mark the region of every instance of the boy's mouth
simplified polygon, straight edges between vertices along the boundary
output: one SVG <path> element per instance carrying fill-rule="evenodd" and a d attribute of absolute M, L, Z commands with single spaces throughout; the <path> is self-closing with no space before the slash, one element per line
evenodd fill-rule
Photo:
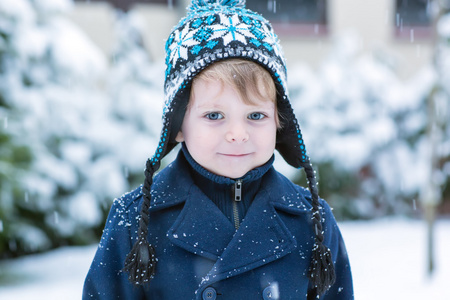
<path fill-rule="evenodd" d="M 229 157 L 244 157 L 250 155 L 250 153 L 238 154 L 234 154 L 230 153 L 232 154 L 226 153 L 218 153 L 221 155 Z"/>

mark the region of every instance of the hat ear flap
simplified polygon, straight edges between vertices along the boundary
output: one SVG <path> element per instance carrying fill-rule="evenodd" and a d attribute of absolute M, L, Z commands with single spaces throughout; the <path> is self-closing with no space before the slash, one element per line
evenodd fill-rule
<path fill-rule="evenodd" d="M 172 101 L 170 107 L 171 110 L 166 112 L 165 119 L 164 121 L 169 129 L 168 150 L 165 152 L 168 153 L 178 144 L 177 138 L 182 126 L 184 118 L 187 108 L 189 101 L 191 87 L 191 83 L 185 87 L 185 89 L 180 91 Z M 170 119 L 170 124 L 166 121 Z"/>
<path fill-rule="evenodd" d="M 301 168 L 305 163 L 309 163 L 309 159 L 307 155 L 301 131 L 297 120 L 291 105 L 287 97 L 279 98 L 277 102 L 277 107 L 281 120 L 282 128 L 278 130 L 277 135 L 276 148 L 287 163 L 296 168 Z"/>
<path fill-rule="evenodd" d="M 296 126 L 290 126 L 290 128 L 285 128 L 277 133 L 277 139 L 276 148 L 283 158 L 287 163 L 295 168 L 300 168 L 305 166 L 309 164 L 309 158 L 306 154 L 305 146 L 304 145 L 302 135 L 300 129 Z"/>

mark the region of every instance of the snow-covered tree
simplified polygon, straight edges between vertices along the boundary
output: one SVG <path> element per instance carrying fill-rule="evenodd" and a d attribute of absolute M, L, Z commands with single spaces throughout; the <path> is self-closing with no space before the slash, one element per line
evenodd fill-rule
<path fill-rule="evenodd" d="M 450 0 L 436 2 L 440 5 L 440 13 L 436 23 L 436 32 L 437 36 L 435 54 L 435 68 L 438 78 L 436 85 L 436 93 L 434 101 L 435 121 L 439 143 L 436 152 L 437 159 L 436 166 L 436 171 L 433 175 L 439 190 L 442 194 L 444 200 L 450 201 L 450 126 L 448 121 L 450 118 Z"/>
<path fill-rule="evenodd" d="M 1 257 L 43 250 L 65 244 L 77 244 L 97 241 L 112 200 L 142 182 L 145 162 L 157 145 L 161 124 L 163 67 L 151 64 L 140 42 L 139 33 L 135 27 L 136 18 L 131 15 L 117 16 L 117 45 L 111 61 L 72 23 L 62 14 L 72 6 L 71 0 L 19 0 L 9 3 L 0 1 L 0 139 L 2 143 L 0 154 L 0 243 Z"/>
<path fill-rule="evenodd" d="M 145 160 L 152 148 L 153 126 L 160 119 L 153 116 L 152 101 L 162 103 L 162 96 L 152 89 L 151 77 L 155 72 L 140 60 L 131 46 L 126 55 L 138 57 L 132 68 L 142 67 L 141 74 L 149 74 L 148 81 L 138 78 L 143 84 L 112 89 L 109 95 L 105 89 L 105 85 L 118 86 L 127 75 L 131 83 L 138 79 L 126 69 L 124 62 L 121 71 L 116 63 L 111 77 L 115 82 L 109 81 L 107 69 L 108 63 L 107 59 L 80 30 L 62 14 L 73 5 L 70 0 L 19 0 L 11 2 L 0 1 L 0 116 L 1 120 L 0 183 L 1 190 L 0 215 L 0 249 L 3 256 L 18 254 L 42 250 L 64 244 L 92 242 L 96 241 L 112 199 L 131 189 L 127 175 L 131 171 L 135 173 L 143 172 Z"/>
<path fill-rule="evenodd" d="M 0 1 L 0 67 L 0 89 L 3 124 L 2 137 L 10 141 L 2 146 L 2 153 L 10 156 L 2 156 L 1 173 L 1 198 L 0 214 L 2 225 L 0 241 L 3 256 L 12 253 L 22 253 L 40 250 L 55 246 L 60 242 L 59 237 L 72 238 L 75 231 L 82 231 L 87 227 L 101 223 L 101 213 L 91 194 L 84 194 L 80 187 L 83 180 L 83 164 L 95 155 L 84 134 L 95 124 L 96 115 L 84 113 L 86 109 L 107 104 L 96 91 L 97 80 L 105 68 L 105 59 L 75 26 L 62 17 L 62 12 L 70 8 L 71 2 L 66 0 L 48 1 L 20 0 L 11 2 Z"/>
<path fill-rule="evenodd" d="M 401 81 L 396 74 L 389 57 L 381 52 L 374 51 L 371 55 L 359 55 L 357 36 L 348 35 L 339 39 L 330 56 L 323 64 L 320 70 L 314 73 L 303 66 L 293 70 L 290 75 L 296 112 L 305 130 L 305 139 L 313 160 L 318 166 L 321 193 L 335 208 L 335 214 L 339 217 L 355 218 L 374 217 L 388 213 L 411 211 L 415 205 L 414 200 L 425 178 L 426 161 L 422 155 L 427 145 L 423 133 L 426 123 L 426 100 L 437 77 L 429 67 L 420 72 L 408 82 Z"/>

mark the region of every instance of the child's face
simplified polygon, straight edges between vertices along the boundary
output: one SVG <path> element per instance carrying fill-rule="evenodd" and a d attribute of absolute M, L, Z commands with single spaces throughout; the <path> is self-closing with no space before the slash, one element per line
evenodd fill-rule
<path fill-rule="evenodd" d="M 218 81 L 208 81 L 199 78 L 192 86 L 192 96 L 184 118 L 181 130 L 178 134 L 176 140 L 180 142 L 184 141 L 189 152 L 196 162 L 212 173 L 230 178 L 240 178 L 249 171 L 266 163 L 272 156 L 275 148 L 277 128 L 275 114 L 275 104 L 269 100 L 257 99 L 256 105 L 249 105 L 244 103 L 234 89 Z"/>

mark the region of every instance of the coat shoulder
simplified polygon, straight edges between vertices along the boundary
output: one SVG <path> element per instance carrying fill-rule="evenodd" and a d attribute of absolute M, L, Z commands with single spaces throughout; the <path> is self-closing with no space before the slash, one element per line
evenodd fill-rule
<path fill-rule="evenodd" d="M 266 191 L 270 194 L 272 199 L 274 199 L 273 204 L 279 208 L 282 208 L 293 213 L 301 213 L 308 212 L 312 209 L 311 200 L 311 195 L 308 189 L 305 188 L 294 183 L 289 179 L 282 174 L 277 171 L 273 169 L 270 173 L 266 180 L 264 184 Z"/>
<path fill-rule="evenodd" d="M 176 205 L 185 201 L 187 196 L 189 193 L 191 188 L 194 184 L 187 166 L 188 163 L 178 157 L 176 160 L 165 167 L 154 177 L 151 192 L 151 197 L 150 210 L 153 211 Z"/>
<path fill-rule="evenodd" d="M 115 199 L 111 208 L 110 215 L 109 219 L 113 217 L 121 219 L 117 222 L 121 225 L 120 223 L 127 222 L 135 217 L 133 216 L 138 216 L 140 211 L 140 205 L 141 207 L 143 193 L 142 192 L 142 185 L 137 188 L 131 191 L 124 194 L 120 197 Z"/>
<path fill-rule="evenodd" d="M 310 213 L 312 208 L 312 198 L 309 189 L 294 183 L 282 174 L 275 170 L 270 176 L 270 182 L 266 185 L 266 189 L 273 199 L 277 199 L 274 204 L 276 206 L 292 213 L 303 213 L 307 212 Z M 318 199 L 322 208 L 322 213 L 326 215 L 330 214 L 332 210 L 324 199 Z"/>

